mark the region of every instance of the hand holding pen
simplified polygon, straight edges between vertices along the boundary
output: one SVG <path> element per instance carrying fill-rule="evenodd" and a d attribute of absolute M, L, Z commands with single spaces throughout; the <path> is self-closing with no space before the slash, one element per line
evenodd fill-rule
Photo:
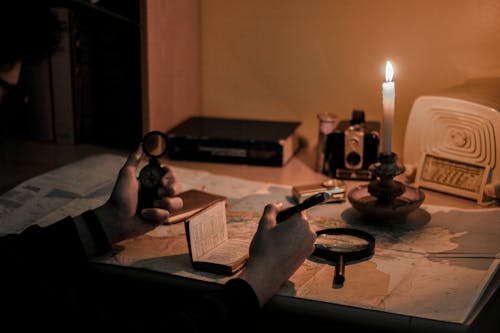
<path fill-rule="evenodd" d="M 288 208 L 278 213 L 276 220 L 278 224 L 286 220 L 296 213 L 298 213 L 304 210 L 312 207 L 316 205 L 324 202 L 331 198 L 334 194 L 338 193 L 338 189 L 335 188 L 330 190 L 318 193 L 307 198 L 303 202 Z"/>

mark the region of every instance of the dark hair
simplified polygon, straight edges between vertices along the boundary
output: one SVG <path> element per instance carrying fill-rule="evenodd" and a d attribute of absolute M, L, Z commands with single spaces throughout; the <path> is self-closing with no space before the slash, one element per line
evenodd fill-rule
<path fill-rule="evenodd" d="M 60 22 L 51 10 L 48 1 L 42 0 L 0 0 L 0 69 L 7 67 L 19 61 L 30 63 L 37 63 L 52 54 L 56 49 L 59 43 L 62 26 Z"/>

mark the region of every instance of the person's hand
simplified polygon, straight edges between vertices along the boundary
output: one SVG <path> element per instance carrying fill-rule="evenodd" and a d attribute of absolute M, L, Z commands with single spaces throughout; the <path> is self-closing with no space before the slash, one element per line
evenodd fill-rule
<path fill-rule="evenodd" d="M 261 306 L 267 302 L 302 264 L 308 256 L 312 254 L 316 239 L 316 235 L 311 229 L 304 212 L 299 214 L 295 214 L 287 220 L 279 224 L 276 223 L 276 214 L 283 209 L 281 202 L 276 204 L 269 204 L 265 207 L 264 212 L 260 220 L 259 225 L 250 245 L 249 254 L 250 254 L 246 269 L 243 272 L 240 277 L 249 283 L 255 291 Z"/>
<path fill-rule="evenodd" d="M 181 191 L 181 184 L 179 183 L 173 170 L 165 166 L 162 166 L 166 172 L 162 179 L 162 186 L 157 190 L 161 200 L 156 200 L 153 204 L 155 208 L 146 208 L 141 211 L 141 217 L 136 215 L 137 204 L 138 204 L 139 183 L 137 176 L 138 167 L 144 155 L 141 145 L 137 150 L 129 155 L 128 159 L 120 170 L 117 179 L 110 197 L 105 204 L 99 207 L 94 210 L 105 231 L 109 241 L 113 244 L 119 241 L 143 234 L 151 230 L 157 226 L 167 221 L 171 211 L 182 208 L 183 203 L 181 198 L 175 196 Z"/>

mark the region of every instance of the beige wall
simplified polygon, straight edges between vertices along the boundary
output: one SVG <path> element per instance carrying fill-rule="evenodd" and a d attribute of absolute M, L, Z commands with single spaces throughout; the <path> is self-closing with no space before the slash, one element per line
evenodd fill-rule
<path fill-rule="evenodd" d="M 427 94 L 458 84 L 469 78 L 491 76 L 500 76 L 500 1 L 496 0 L 200 0 L 201 14 L 201 111 L 204 115 L 302 121 L 301 132 L 311 146 L 316 145 L 318 124 L 316 114 L 325 111 L 333 112 L 343 119 L 349 119 L 353 108 L 365 109 L 367 120 L 382 121 L 381 90 L 386 60 L 391 60 L 395 68 L 396 97 L 395 126 L 393 134 L 393 151 L 402 154 L 406 123 L 414 99 L 420 95 Z"/>
<path fill-rule="evenodd" d="M 166 131 L 191 115 L 200 114 L 200 68 L 199 5 L 198 0 L 141 0 L 141 23 L 143 108 L 143 133 L 153 130 Z"/>

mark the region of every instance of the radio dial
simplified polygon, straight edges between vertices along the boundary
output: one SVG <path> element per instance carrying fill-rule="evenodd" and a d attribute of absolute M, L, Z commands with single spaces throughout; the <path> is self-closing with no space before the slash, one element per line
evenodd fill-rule
<path fill-rule="evenodd" d="M 465 133 L 461 131 L 453 130 L 452 132 L 451 130 L 450 138 L 453 145 L 460 148 L 466 147 L 468 141 L 466 133 Z"/>

